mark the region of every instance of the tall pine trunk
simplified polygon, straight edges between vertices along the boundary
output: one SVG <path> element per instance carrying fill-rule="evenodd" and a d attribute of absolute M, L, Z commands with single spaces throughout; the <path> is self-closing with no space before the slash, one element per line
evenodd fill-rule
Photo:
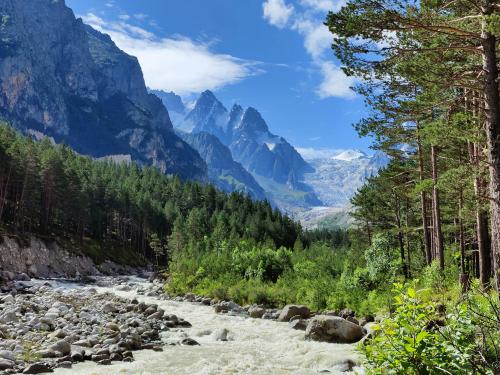
<path fill-rule="evenodd" d="M 500 97 L 498 89 L 498 73 L 496 53 L 496 38 L 488 30 L 488 26 L 486 16 L 491 15 L 493 11 L 493 7 L 496 1 L 484 1 L 482 28 L 481 38 L 483 61 L 485 111 L 486 119 L 486 126 L 490 180 L 491 210 L 491 221 L 492 249 L 494 269 L 494 278 L 497 291 L 500 291 Z"/>
<path fill-rule="evenodd" d="M 395 215 L 396 225 L 398 229 L 398 241 L 400 250 L 400 254 L 402 265 L 402 272 L 405 278 L 408 278 L 408 266 L 406 261 L 405 252 L 404 240 L 403 233 L 401 218 L 401 207 L 400 202 L 398 197 L 394 193 L 395 209 L 396 207 Z"/>
<path fill-rule="evenodd" d="M 432 204 L 433 212 L 434 238 L 435 254 L 439 261 L 440 270 L 444 270 L 445 265 L 444 258 L 444 244 L 442 231 L 441 226 L 441 219 L 440 206 L 439 191 L 437 187 L 438 174 L 437 163 L 437 151 L 434 145 L 431 148 L 431 162 L 432 168 L 433 190 L 433 206 Z"/>
<path fill-rule="evenodd" d="M 465 240 L 464 230 L 463 215 L 463 193 L 462 188 L 459 193 L 458 221 L 459 233 L 460 260 L 460 282 L 462 286 L 462 291 L 466 292 L 469 287 L 469 276 L 466 270 L 466 263 Z"/>
<path fill-rule="evenodd" d="M 431 242 L 431 237 L 429 229 L 428 217 L 427 208 L 427 195 L 425 191 L 422 191 L 420 194 L 422 222 L 424 242 L 424 246 L 427 265 L 430 265 L 432 261 Z M 417 136 L 418 155 L 419 161 L 419 179 L 421 183 L 424 179 L 424 163 L 423 152 L 420 137 L 418 134 Z M 419 130 L 419 126 L 417 122 L 417 133 Z"/>
<path fill-rule="evenodd" d="M 476 221 L 476 232 L 479 260 L 479 272 L 481 284 L 483 288 L 487 288 L 489 286 L 491 275 L 491 242 L 489 237 L 488 224 L 488 216 L 483 207 L 483 197 L 485 194 L 485 180 L 478 174 L 474 179 L 474 194 L 477 202 L 476 203 L 475 217 Z M 480 148 L 477 144 L 469 143 L 469 152 L 472 165 L 479 171 L 480 161 L 482 157 Z"/>

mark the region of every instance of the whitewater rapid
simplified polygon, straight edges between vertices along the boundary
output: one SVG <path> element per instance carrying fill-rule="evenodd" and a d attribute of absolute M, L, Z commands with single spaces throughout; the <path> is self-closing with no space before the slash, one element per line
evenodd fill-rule
<path fill-rule="evenodd" d="M 193 303 L 166 301 L 157 298 L 138 295 L 135 289 L 128 292 L 120 291 L 110 287 L 95 287 L 100 292 L 111 292 L 121 297 L 136 298 L 149 304 L 156 304 L 170 314 L 174 314 L 190 322 L 193 327 L 176 332 L 170 331 L 166 332 L 163 340 L 165 344 L 163 352 L 145 351 L 134 352 L 135 362 L 131 363 L 114 362 L 108 367 L 89 362 L 74 365 L 71 369 L 55 369 L 54 375 L 161 375 L 231 375 L 235 374 L 276 375 L 305 375 L 322 373 L 339 374 L 345 369 L 343 364 L 347 360 L 360 361 L 354 345 L 321 343 L 304 340 L 304 332 L 289 328 L 287 323 L 214 313 L 213 308 Z M 199 342 L 200 346 L 167 345 L 189 336 Z M 229 341 L 216 341 L 216 333 L 227 328 Z M 74 284 L 60 284 L 64 288 L 82 288 Z"/>

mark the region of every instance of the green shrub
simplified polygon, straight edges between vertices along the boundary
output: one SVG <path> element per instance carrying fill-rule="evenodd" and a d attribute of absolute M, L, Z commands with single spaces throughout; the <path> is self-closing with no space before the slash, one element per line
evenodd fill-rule
<path fill-rule="evenodd" d="M 365 253 L 366 262 L 370 276 L 374 281 L 381 282 L 393 282 L 398 272 L 401 268 L 401 264 L 397 252 L 393 247 L 392 240 L 387 235 L 381 234 L 377 234 L 374 238 L 371 246 L 369 246 Z"/>
<path fill-rule="evenodd" d="M 446 316 L 440 315 L 435 303 L 422 300 L 421 293 L 410 287 L 405 291 L 402 285 L 397 285 L 395 301 L 396 311 L 391 317 L 372 327 L 373 336 L 365 346 L 359 346 L 366 353 L 368 374 L 495 374 L 498 369 L 498 354 L 492 356 L 493 348 L 498 348 L 500 333 L 500 322 L 498 318 L 498 306 L 492 309 L 499 297 L 488 299 L 490 309 L 481 309 L 477 303 L 471 303 L 471 300 L 457 304 L 451 313 Z M 494 330 L 485 335 L 485 324 L 478 318 L 487 316 Z M 472 313 L 474 309 L 482 310 L 482 313 Z"/>

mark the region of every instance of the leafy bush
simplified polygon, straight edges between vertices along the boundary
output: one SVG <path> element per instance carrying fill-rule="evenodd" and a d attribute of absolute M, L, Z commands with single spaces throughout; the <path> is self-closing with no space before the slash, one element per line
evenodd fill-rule
<path fill-rule="evenodd" d="M 237 272 L 243 277 L 248 278 L 256 278 L 261 280 L 275 282 L 282 273 L 287 269 L 291 267 L 291 251 L 284 248 L 280 248 L 276 250 L 269 248 L 263 248 L 255 246 L 250 246 L 247 242 L 243 241 L 232 251 L 232 265 Z"/>
<path fill-rule="evenodd" d="M 395 278 L 397 273 L 400 268 L 400 261 L 397 254 L 392 245 L 392 241 L 388 236 L 381 234 L 377 234 L 374 238 L 371 246 L 366 250 L 365 255 L 368 270 L 371 276 L 374 281 L 387 281 L 392 282 Z"/>
<path fill-rule="evenodd" d="M 366 346 L 360 346 L 367 358 L 368 374 L 495 374 L 500 368 L 497 350 L 500 339 L 500 322 L 498 312 L 498 297 L 486 298 L 488 307 L 486 309 L 472 299 L 458 304 L 448 316 L 442 316 L 435 303 L 421 300 L 421 293 L 410 287 L 405 291 L 402 285 L 396 285 L 398 294 L 395 298 L 396 311 L 389 319 L 385 319 L 381 324 L 372 326 L 373 337 Z M 485 317 L 489 321 L 493 331 L 486 334 L 484 321 Z M 474 313 L 474 310 L 482 311 Z"/>

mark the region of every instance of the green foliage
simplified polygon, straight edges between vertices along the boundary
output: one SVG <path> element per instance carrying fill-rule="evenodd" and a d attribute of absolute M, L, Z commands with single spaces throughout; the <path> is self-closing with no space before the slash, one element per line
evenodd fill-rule
<path fill-rule="evenodd" d="M 458 267 L 449 267 L 443 271 L 440 270 L 438 261 L 433 261 L 430 266 L 429 266 L 424 269 L 420 278 L 420 282 L 423 287 L 431 290 L 438 293 L 443 293 L 453 288 L 457 282 L 458 278 Z"/>
<path fill-rule="evenodd" d="M 291 251 L 284 248 L 274 249 L 251 246 L 246 242 L 242 242 L 232 251 L 232 267 L 234 267 L 235 271 L 245 278 L 254 278 L 259 280 L 276 282 L 279 276 L 287 269 L 291 268 Z"/>
<path fill-rule="evenodd" d="M 34 232 L 48 237 L 73 238 L 78 245 L 100 262 L 107 259 L 132 263 L 130 253 L 140 260 L 153 259 L 163 264 L 167 261 L 166 253 L 182 252 L 186 247 L 201 249 L 213 249 L 214 243 L 224 240 L 237 242 L 241 239 L 249 239 L 255 244 L 270 243 L 274 246 L 292 248 L 303 232 L 300 225 L 271 207 L 268 202 L 254 202 L 248 197 L 238 193 L 227 195 L 211 186 L 192 182 L 181 182 L 178 177 L 169 178 L 154 168 L 141 168 L 134 164 L 117 164 L 109 160 L 99 161 L 78 155 L 63 145 L 54 146 L 46 139 L 40 142 L 21 136 L 6 125 L 0 125 L 0 224 L 19 234 Z M 275 278 L 283 259 L 275 261 L 265 258 L 260 269 L 263 277 Z M 123 251 L 114 251 L 120 246 Z M 274 272 L 271 267 L 279 267 Z"/>
<path fill-rule="evenodd" d="M 388 236 L 381 234 L 377 234 L 374 238 L 372 243 L 365 252 L 365 256 L 368 270 L 370 276 L 374 281 L 379 282 L 385 281 L 390 283 L 395 280 L 396 275 L 400 268 L 400 261 L 396 251 L 393 247 L 393 244 L 391 240 Z"/>
<path fill-rule="evenodd" d="M 282 248 L 275 249 L 269 246 L 257 245 L 247 241 L 232 243 L 224 241 L 207 251 L 192 246 L 184 251 L 176 253 L 170 266 L 169 279 L 166 288 L 169 293 L 180 294 L 189 291 L 221 299 L 231 299 L 241 304 L 258 303 L 274 306 L 282 306 L 289 303 L 298 303 L 307 305 L 316 310 L 350 307 L 361 313 L 374 313 L 386 307 L 387 299 L 383 291 L 375 291 L 367 298 L 370 290 L 375 288 L 358 250 L 341 247 L 333 248 L 317 240 L 303 249 L 293 251 Z"/>
<path fill-rule="evenodd" d="M 405 290 L 399 283 L 395 290 L 397 294 L 394 302 L 396 309 L 390 319 L 385 319 L 379 324 L 371 326 L 373 337 L 368 341 L 366 346 L 360 346 L 367 358 L 368 374 L 471 374 L 475 373 L 494 374 L 499 368 L 499 356 L 494 350 L 500 339 L 500 323 L 498 313 L 498 296 L 484 298 L 484 296 L 474 297 L 487 301 L 488 309 L 482 308 L 476 299 L 458 303 L 448 315 L 442 315 L 435 303 L 422 299 L 425 294 L 410 287 Z M 487 317 L 493 327 L 493 332 L 485 333 L 484 324 L 478 317 Z M 474 309 L 482 311 L 477 313 Z"/>

